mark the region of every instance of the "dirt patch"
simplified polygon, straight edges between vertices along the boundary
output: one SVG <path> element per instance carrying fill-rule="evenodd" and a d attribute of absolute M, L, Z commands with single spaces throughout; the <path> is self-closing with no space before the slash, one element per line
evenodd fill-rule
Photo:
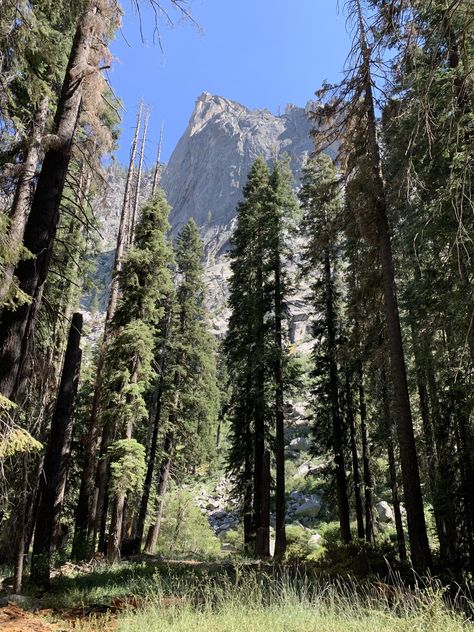
<path fill-rule="evenodd" d="M 62 628 L 53 624 L 49 624 L 43 620 L 41 616 L 23 610 L 13 603 L 0 609 L 0 632 L 58 632 Z"/>

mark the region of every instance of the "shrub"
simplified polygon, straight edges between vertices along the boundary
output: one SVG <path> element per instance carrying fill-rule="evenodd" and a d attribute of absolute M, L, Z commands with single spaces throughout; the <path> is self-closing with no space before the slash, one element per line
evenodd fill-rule
<path fill-rule="evenodd" d="M 220 555 L 220 542 L 213 532 L 206 517 L 195 504 L 194 496 L 191 491 L 176 489 L 169 493 L 165 501 L 164 513 L 158 546 L 160 551 L 168 555 L 172 554 L 180 556 L 189 555 L 201 557 L 215 557 Z"/>

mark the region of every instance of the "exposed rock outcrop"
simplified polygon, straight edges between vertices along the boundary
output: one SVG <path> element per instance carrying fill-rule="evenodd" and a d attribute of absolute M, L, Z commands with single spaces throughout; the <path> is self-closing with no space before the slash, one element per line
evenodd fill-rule
<path fill-rule="evenodd" d="M 251 110 L 238 103 L 219 96 L 204 93 L 198 98 L 186 130 L 177 145 L 164 172 L 162 183 L 173 209 L 171 220 L 174 230 L 178 230 L 192 216 L 201 228 L 206 245 L 209 260 L 219 256 L 229 247 L 228 241 L 232 232 L 236 206 L 241 196 L 241 192 L 251 166 L 259 155 L 270 161 L 287 154 L 290 158 L 292 170 L 297 182 L 305 158 L 313 149 L 310 133 L 312 124 L 307 115 L 312 106 L 311 102 L 304 108 L 288 105 L 282 115 L 278 116 L 267 110 Z"/>

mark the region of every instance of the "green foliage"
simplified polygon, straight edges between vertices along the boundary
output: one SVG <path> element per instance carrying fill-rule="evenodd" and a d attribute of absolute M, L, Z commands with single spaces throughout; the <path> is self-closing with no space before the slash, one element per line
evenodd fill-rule
<path fill-rule="evenodd" d="M 196 505 L 194 496 L 192 492 L 176 489 L 167 495 L 158 545 L 159 550 L 168 556 L 189 556 L 201 558 L 212 558 L 220 555 L 220 542 L 213 532 L 206 517 Z"/>
<path fill-rule="evenodd" d="M 146 470 L 145 459 L 145 447 L 133 439 L 124 439 L 114 442 L 108 449 L 108 455 L 110 459 L 110 470 L 109 489 L 111 495 L 116 495 L 139 491 Z"/>
<path fill-rule="evenodd" d="M 183 448 L 176 454 L 175 465 L 179 472 L 212 461 L 215 455 L 217 417 L 219 412 L 219 395 L 217 387 L 216 364 L 216 347 L 210 328 L 204 302 L 204 287 L 202 266 L 203 246 L 196 223 L 191 219 L 183 228 L 178 237 L 176 246 L 177 286 L 175 302 L 172 309 L 171 333 L 169 337 L 165 386 L 165 406 L 169 413 L 169 427 L 175 438 L 175 443 Z"/>
<path fill-rule="evenodd" d="M 160 333 L 159 325 L 165 315 L 165 308 L 173 292 L 171 264 L 173 260 L 172 250 L 167 238 L 169 206 L 162 191 L 142 208 L 141 217 L 136 229 L 136 236 L 134 244 L 125 257 L 118 277 L 121 296 L 112 323 L 114 334 L 107 351 L 104 380 L 104 418 L 112 420 L 121 431 L 128 425 L 137 426 L 147 417 L 146 393 L 156 376 L 154 360 Z"/>
<path fill-rule="evenodd" d="M 17 405 L 0 394 L 0 460 L 17 455 L 17 454 L 37 451 L 42 449 L 43 445 L 38 441 L 25 429 L 18 426 L 13 420 L 11 416 L 13 412 L 17 409 Z"/>
<path fill-rule="evenodd" d="M 291 254 L 285 244 L 292 228 L 298 205 L 292 189 L 292 175 L 286 162 L 277 162 L 271 174 L 263 158 L 258 158 L 252 166 L 243 190 L 243 201 L 237 206 L 237 225 L 232 239 L 230 292 L 229 303 L 231 310 L 228 332 L 224 343 L 229 379 L 232 386 L 229 405 L 229 438 L 231 444 L 228 459 L 228 470 L 235 476 L 237 493 L 242 496 L 250 484 L 256 407 L 263 408 L 266 433 L 272 434 L 275 416 L 275 388 L 274 367 L 277 360 L 281 363 L 287 391 L 298 379 L 297 363 L 290 358 L 288 341 L 283 337 L 281 347 L 276 341 L 276 309 L 283 321 L 286 315 L 286 300 L 290 292 L 290 282 L 287 269 Z M 283 305 L 276 307 L 275 297 L 278 293 Z"/>

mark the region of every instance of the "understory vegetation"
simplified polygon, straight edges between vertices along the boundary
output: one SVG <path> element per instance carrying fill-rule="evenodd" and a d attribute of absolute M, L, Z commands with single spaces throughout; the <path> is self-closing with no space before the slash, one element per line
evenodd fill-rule
<path fill-rule="evenodd" d="M 451 593 L 433 580 L 428 585 L 409 588 L 403 584 L 359 583 L 354 580 L 320 580 L 311 572 L 311 567 L 282 571 L 231 564 L 226 566 L 207 564 L 184 565 L 163 563 L 156 566 L 110 567 L 85 576 L 55 580 L 52 585 L 52 592 L 43 597 L 48 613 L 45 620 L 54 621 L 71 619 L 74 629 L 86 632 L 113 625 L 115 629 L 127 631 L 142 630 L 158 631 L 219 630 L 225 632 L 251 631 L 256 632 L 272 627 L 278 631 L 304 632 L 312 629 L 327 632 L 389 631 L 462 632 L 472 629 L 468 616 L 472 604 L 458 595 L 455 589 Z M 108 607 L 111 611 L 101 615 Z"/>

